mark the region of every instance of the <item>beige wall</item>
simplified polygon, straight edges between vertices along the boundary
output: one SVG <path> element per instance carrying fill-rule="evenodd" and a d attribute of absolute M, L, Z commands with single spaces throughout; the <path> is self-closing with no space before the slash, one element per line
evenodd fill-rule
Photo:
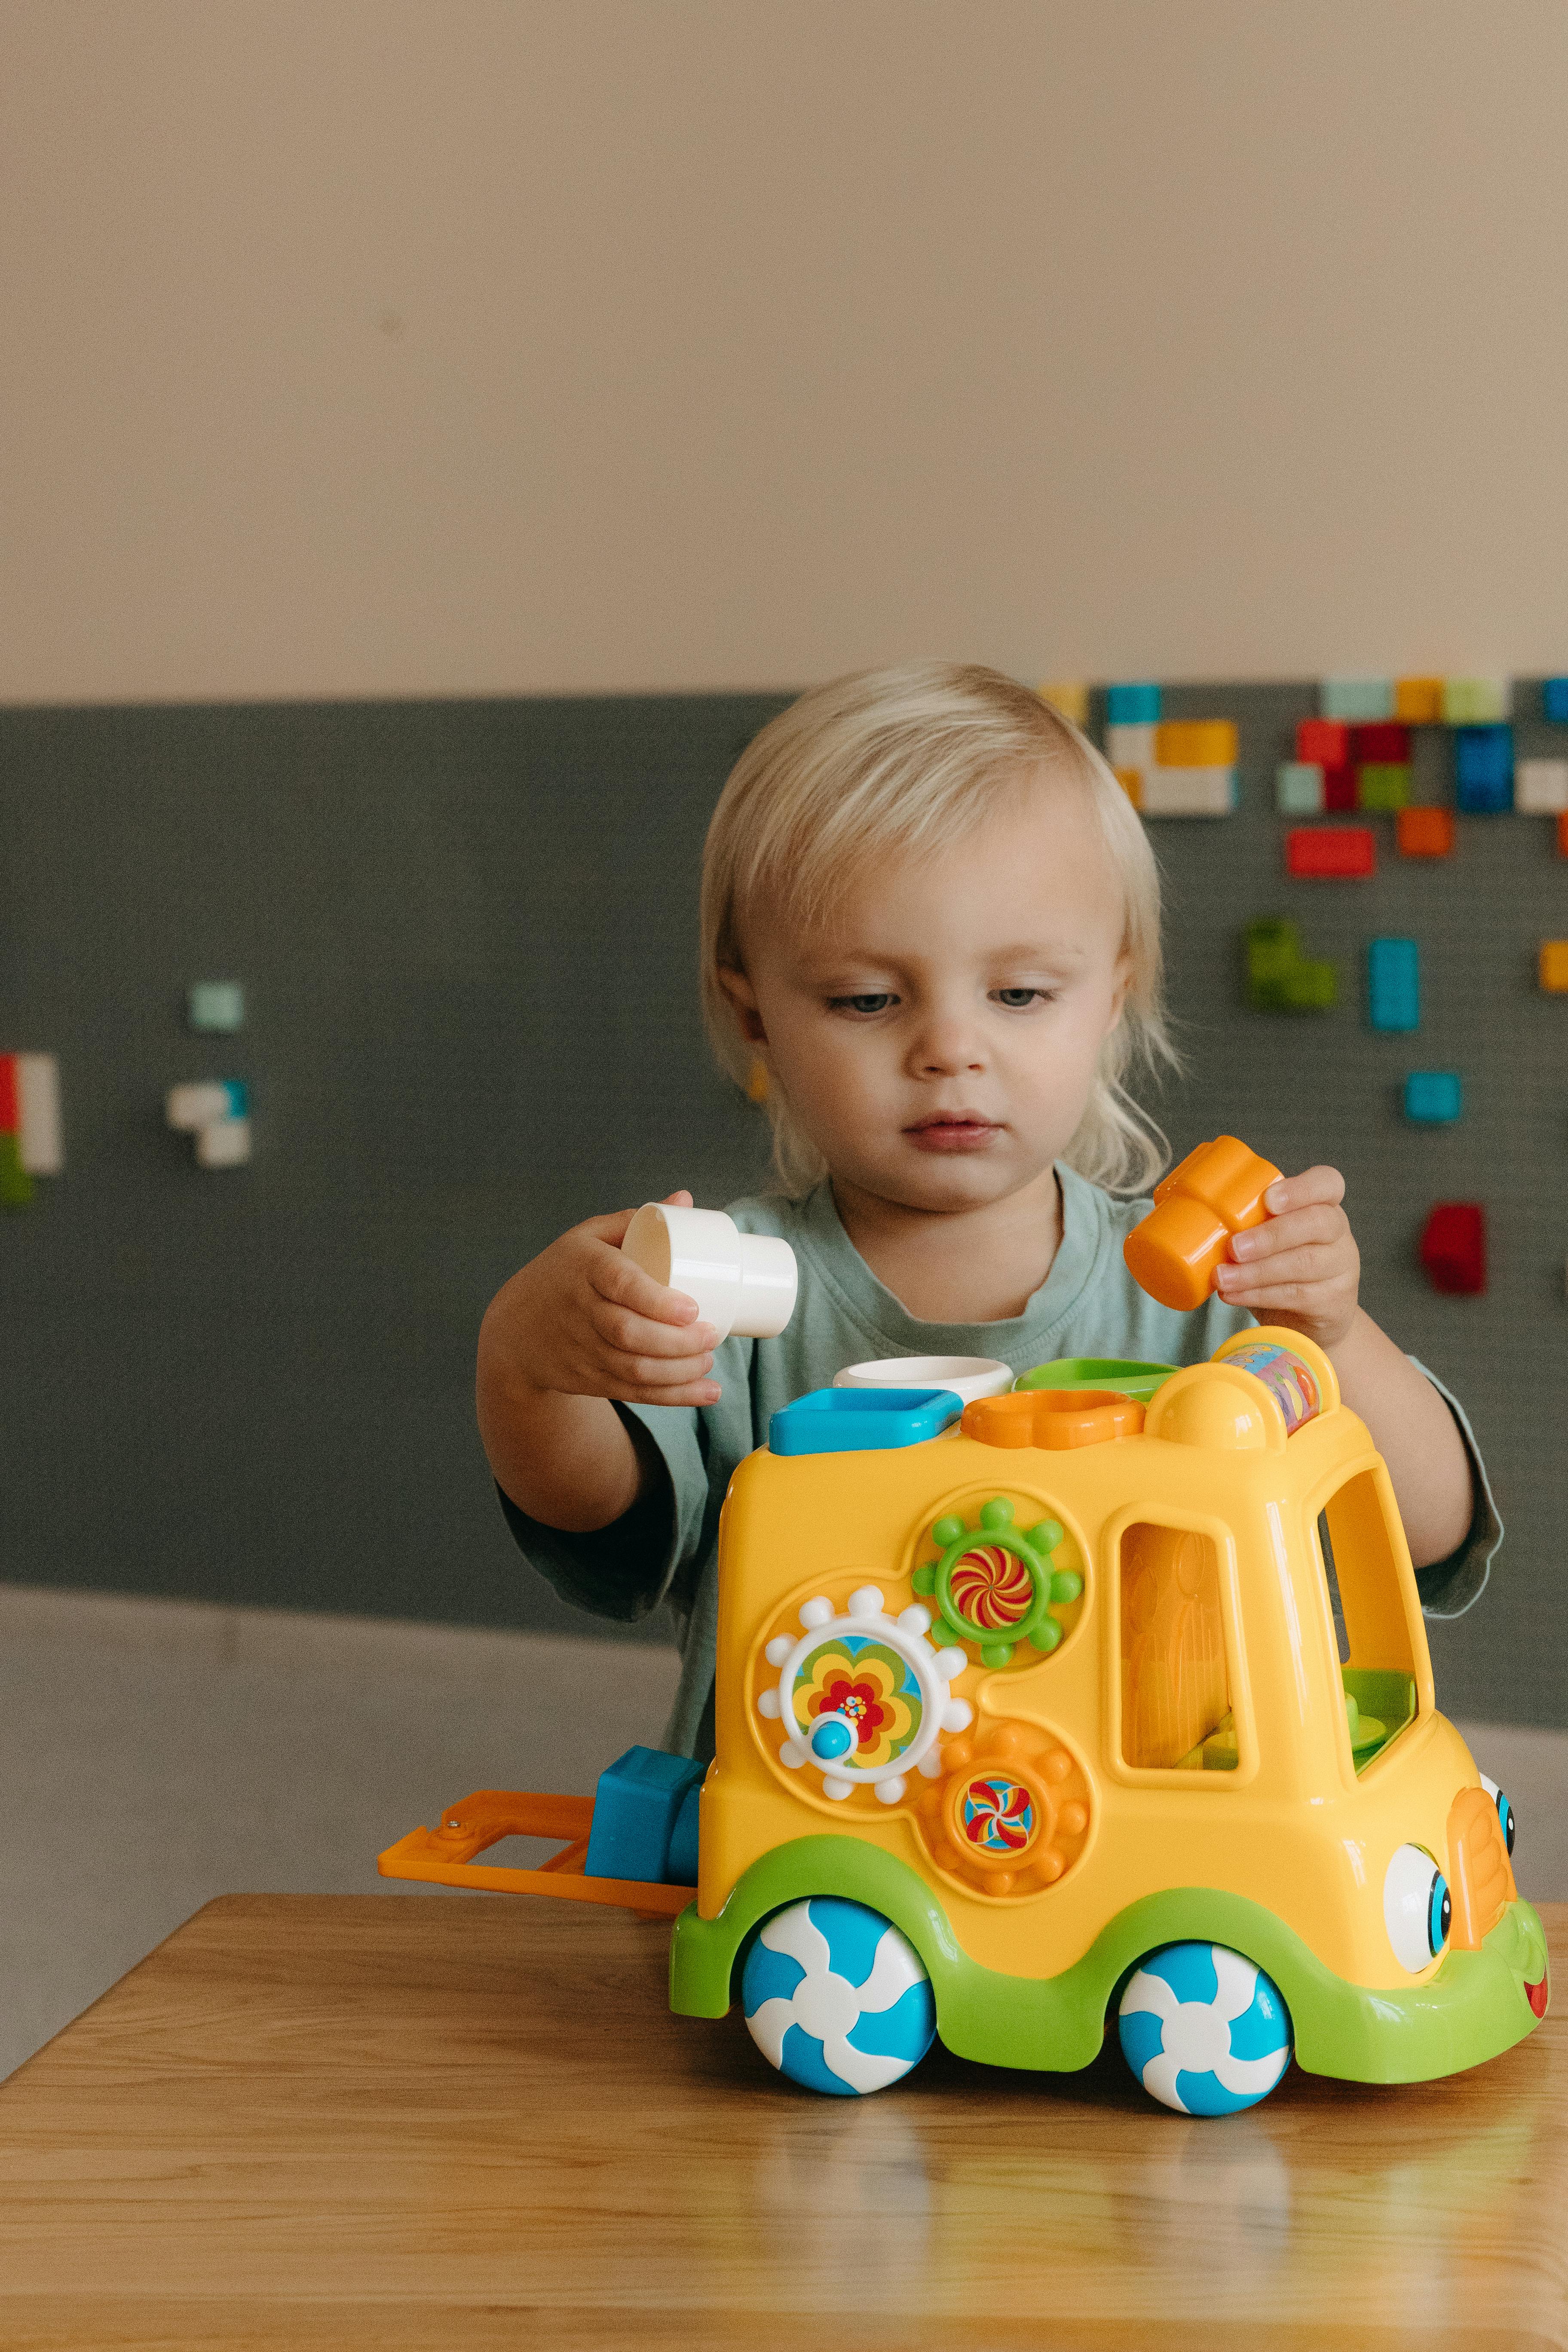
<path fill-rule="evenodd" d="M 0 0 L 0 699 L 371 695 L 777 685 L 915 651 L 986 656 L 1020 674 L 1308 675 L 1328 669 L 1568 668 L 1567 7 L 1553 0 Z"/>

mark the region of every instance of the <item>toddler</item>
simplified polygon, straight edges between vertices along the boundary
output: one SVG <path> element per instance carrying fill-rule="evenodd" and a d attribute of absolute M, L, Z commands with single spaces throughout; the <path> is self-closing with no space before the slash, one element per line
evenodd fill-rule
<path fill-rule="evenodd" d="M 654 1281 L 618 1251 L 632 1208 L 577 1224 L 510 1278 L 487 1309 L 478 1355 L 479 1428 L 517 1542 L 567 1600 L 627 1620 L 670 1601 L 684 1664 L 666 1746 L 705 1759 L 712 1754 L 718 1515 L 732 1470 L 763 1442 L 772 1412 L 858 1360 L 901 1355 L 983 1355 L 1016 1370 L 1072 1354 L 1191 1364 L 1254 1319 L 1299 1329 L 1323 1348 L 1388 1465 L 1427 1611 L 1456 1615 L 1479 1595 L 1502 1531 L 1464 1414 L 1437 1381 L 1391 1341 L 1358 1304 L 1359 1261 L 1337 1171 L 1319 1165 L 1270 1188 L 1268 1223 L 1236 1236 L 1215 1296 L 1191 1314 L 1161 1307 L 1132 1283 L 1121 1249 L 1168 1155 L 1123 1081 L 1175 1061 L 1163 1020 L 1158 873 L 1142 823 L 1106 763 L 1079 732 L 1023 687 L 987 668 L 923 663 L 853 677 L 809 692 L 759 733 L 730 776 L 708 832 L 702 882 L 702 989 L 718 1055 L 742 1084 L 763 1071 L 781 1192 L 730 1205 L 742 1230 L 784 1236 L 799 1260 L 800 1303 L 782 1337 L 716 1342 L 692 1301 Z"/>

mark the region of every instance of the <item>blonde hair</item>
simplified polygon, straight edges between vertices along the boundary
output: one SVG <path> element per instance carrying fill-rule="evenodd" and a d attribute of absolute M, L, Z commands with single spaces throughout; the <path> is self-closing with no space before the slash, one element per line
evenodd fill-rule
<path fill-rule="evenodd" d="M 763 903 L 806 925 L 826 919 L 854 876 L 879 855 L 933 855 L 974 829 L 1032 767 L 1081 785 L 1121 887 L 1129 987 L 1120 1019 L 1101 1045 L 1089 1102 L 1064 1157 L 1079 1173 L 1114 1192 L 1139 1192 L 1155 1179 L 1170 1156 L 1164 1136 L 1124 1089 L 1133 1068 L 1179 1067 L 1163 1008 L 1159 873 L 1141 821 L 1108 764 L 1079 730 L 1027 688 L 984 666 L 920 663 L 851 675 L 808 691 L 761 730 L 740 757 L 719 800 L 706 838 L 701 883 L 701 984 L 705 1024 L 721 1065 L 752 1097 L 756 1055 L 719 979 L 721 969 L 744 971 L 742 933 L 749 910 Z M 826 1173 L 826 1163 L 798 1121 L 775 1073 L 770 1072 L 764 1104 L 773 1127 L 774 1166 L 787 1193 L 804 1194 Z"/>

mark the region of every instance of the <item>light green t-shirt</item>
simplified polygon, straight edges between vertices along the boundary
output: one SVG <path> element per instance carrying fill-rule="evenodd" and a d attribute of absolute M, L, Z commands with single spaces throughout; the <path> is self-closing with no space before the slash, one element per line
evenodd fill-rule
<path fill-rule="evenodd" d="M 742 1231 L 784 1236 L 797 1255 L 800 1294 L 789 1328 L 775 1339 L 728 1339 L 718 1349 L 713 1370 L 723 1394 L 710 1408 L 618 1406 L 649 1433 L 668 1474 L 617 1523 L 589 1536 L 565 1534 L 531 1518 L 502 1495 L 502 1507 L 521 1549 L 566 1601 L 604 1616 L 632 1621 L 668 1601 L 677 1627 L 683 1668 L 665 1743 L 672 1750 L 706 1759 L 711 1755 L 719 1514 L 732 1472 L 767 1436 L 770 1414 L 806 1391 L 830 1385 L 837 1371 L 858 1361 L 900 1355 L 976 1355 L 1005 1362 L 1016 1374 L 1042 1362 L 1076 1356 L 1187 1364 L 1206 1360 L 1224 1339 L 1257 1318 L 1215 1297 L 1192 1314 L 1164 1308 L 1141 1290 L 1125 1266 L 1121 1244 L 1152 1203 L 1119 1201 L 1059 1163 L 1063 1235 L 1047 1278 L 1018 1317 L 988 1323 L 939 1324 L 916 1319 L 881 1283 L 847 1236 L 826 1181 L 800 1202 L 776 1195 L 731 1203 L 729 1213 Z M 1453 1411 L 1470 1456 L 1477 1504 L 1470 1531 L 1458 1552 L 1417 1574 L 1424 1606 L 1432 1615 L 1457 1615 L 1479 1595 L 1502 1530 L 1468 1423 L 1452 1397 L 1434 1380 Z"/>

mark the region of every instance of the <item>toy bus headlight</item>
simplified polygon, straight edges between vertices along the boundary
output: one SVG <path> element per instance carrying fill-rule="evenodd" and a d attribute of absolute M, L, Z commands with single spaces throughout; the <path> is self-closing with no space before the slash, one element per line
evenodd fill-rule
<path fill-rule="evenodd" d="M 1384 1877 L 1384 1916 L 1391 1945 L 1402 1966 L 1414 1975 L 1425 1969 L 1440 1954 L 1448 1937 L 1451 1922 L 1451 1899 L 1447 1879 L 1430 1853 L 1412 1844 L 1403 1844 L 1393 1854 Z"/>
<path fill-rule="evenodd" d="M 1479 1777 L 1483 1788 L 1496 1807 L 1509 1855 L 1513 1854 L 1516 1834 L 1516 1821 L 1511 1801 L 1494 1780 L 1482 1772 Z"/>

